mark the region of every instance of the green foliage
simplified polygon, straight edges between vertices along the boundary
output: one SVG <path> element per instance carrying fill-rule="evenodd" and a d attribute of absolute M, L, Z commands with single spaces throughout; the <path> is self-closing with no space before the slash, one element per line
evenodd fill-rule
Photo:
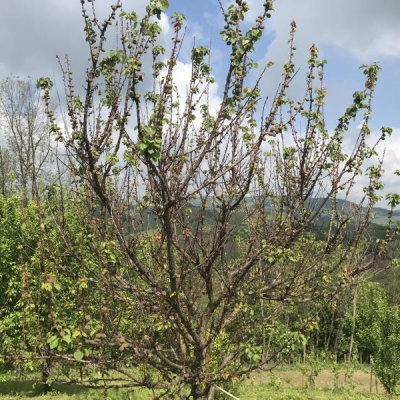
<path fill-rule="evenodd" d="M 384 341 L 384 333 L 382 330 L 383 321 L 385 320 L 385 316 L 389 309 L 387 293 L 378 284 L 370 283 L 371 284 L 361 285 L 358 296 L 358 310 L 356 320 L 356 338 L 358 347 L 360 351 L 364 351 L 368 354 L 376 354 Z"/>
<path fill-rule="evenodd" d="M 358 312 L 356 320 L 356 339 L 358 348 L 369 353 L 373 362 L 373 369 L 387 392 L 390 395 L 397 393 L 400 373 L 400 316 L 397 304 L 393 306 L 389 304 L 388 294 L 380 285 L 371 283 L 360 287 Z"/>
<path fill-rule="evenodd" d="M 2 338 L 0 345 L 0 353 L 12 356 L 26 351 L 26 341 L 35 334 L 26 326 L 31 317 L 33 305 L 30 301 L 29 282 L 35 279 L 35 272 L 30 268 L 37 246 L 37 235 L 30 230 L 30 223 L 37 227 L 36 212 L 34 204 L 29 204 L 27 208 L 23 204 L 22 199 L 17 196 L 6 198 L 0 196 L 0 304 L 0 334 Z"/>
<path fill-rule="evenodd" d="M 324 362 L 319 359 L 314 353 L 310 353 L 312 354 L 307 354 L 305 359 L 301 362 L 297 364 L 298 369 L 302 372 L 303 375 L 306 379 L 306 387 L 315 388 L 315 379 L 318 375 L 324 368 L 325 366 Z"/>
<path fill-rule="evenodd" d="M 42 77 L 43 78 L 38 78 L 37 83 L 37 87 L 41 89 L 42 90 L 48 90 L 52 89 L 53 85 L 53 83 L 50 78 Z"/>
<path fill-rule="evenodd" d="M 398 307 L 394 307 L 392 306 L 386 310 L 384 317 L 381 322 L 381 329 L 380 335 L 381 341 L 375 354 L 373 360 L 375 373 L 379 378 L 386 391 L 389 395 L 398 394 L 398 385 L 400 381 L 400 316 Z"/>

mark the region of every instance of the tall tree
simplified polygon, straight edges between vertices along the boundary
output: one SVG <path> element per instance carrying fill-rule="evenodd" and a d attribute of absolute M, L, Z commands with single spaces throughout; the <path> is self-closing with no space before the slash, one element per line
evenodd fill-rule
<path fill-rule="evenodd" d="M 296 72 L 294 61 L 296 23 L 291 24 L 288 61 L 284 65 L 281 86 L 269 109 L 264 105 L 268 95 L 260 88 L 267 66 L 255 81 L 251 77 L 257 66 L 252 57 L 272 8 L 272 1 L 265 1 L 263 12 L 248 30 L 240 25 L 250 8 L 245 1 L 238 0 L 222 12 L 225 24 L 220 33 L 229 50 L 221 104 L 213 111 L 209 96 L 214 79 L 211 73 L 210 48 L 196 45 L 191 48 L 191 74 L 185 98 L 178 90 L 176 72 L 184 34 L 184 16 L 176 13 L 172 15 L 173 45 L 167 58 L 158 40 L 161 30 L 158 20 L 168 2 L 151 0 L 142 19 L 134 12 L 120 12 L 122 1 L 115 2 L 105 22 L 98 21 L 94 2 L 81 1 L 90 62 L 83 94 L 76 90 L 68 61 L 63 69 L 70 129 L 66 134 L 60 130 L 50 109 L 51 130 L 66 147 L 86 210 L 92 213 L 90 262 L 82 268 L 82 279 L 89 270 L 99 275 L 91 284 L 97 295 L 88 289 L 86 301 L 81 296 L 74 306 L 94 329 L 84 328 L 68 339 L 68 346 L 53 332 L 51 339 L 51 354 L 116 371 L 112 379 L 104 378 L 105 386 L 118 378 L 128 385 L 152 388 L 155 399 L 164 394 L 175 398 L 212 399 L 217 384 L 243 375 L 272 361 L 298 338 L 297 331 L 261 358 L 263 347 L 251 334 L 251 326 L 274 323 L 289 303 L 328 302 L 355 276 L 370 268 L 385 246 L 374 246 L 356 266 L 352 262 L 369 221 L 371 208 L 380 197 L 382 169 L 368 125 L 378 69 L 378 65 L 364 66 L 365 88 L 356 92 L 334 131 L 328 131 L 324 121 L 323 109 L 326 92 L 323 83 L 324 60 L 319 60 L 316 46 L 311 46 L 304 95 L 297 104 L 288 97 L 287 90 Z M 338 199 L 339 194 L 348 199 L 359 175 L 363 170 L 369 179 L 362 201 L 354 207 L 359 218 Z M 342 145 L 351 120 L 361 113 L 364 121 L 351 151 L 345 154 Z M 116 49 L 109 50 L 105 45 L 111 27 L 118 25 L 120 41 Z M 49 105 L 52 82 L 42 77 L 38 82 Z M 271 304 L 262 314 L 253 310 L 260 300 Z M 318 241 L 309 231 L 316 227 L 325 230 Z M 299 329 L 312 322 L 312 315 L 306 315 L 298 324 Z M 378 142 L 392 131 L 388 128 L 383 128 Z M 62 326 L 62 319 L 54 312 L 55 323 Z M 48 260 L 58 256 L 50 247 Z M 146 64 L 146 54 L 152 57 L 152 67 Z M 153 89 L 146 90 L 151 79 Z M 63 239 L 70 234 L 64 228 Z"/>
<path fill-rule="evenodd" d="M 12 193 L 15 185 L 15 177 L 16 161 L 12 154 L 6 147 L 0 145 L 0 192 L 2 196 L 7 196 Z"/>
<path fill-rule="evenodd" d="M 0 134 L 1 156 L 1 181 L 5 192 L 5 183 L 14 180 L 14 186 L 21 190 L 26 200 L 37 195 L 38 185 L 38 180 L 46 180 L 45 173 L 49 174 L 53 143 L 48 127 L 47 118 L 40 92 L 33 80 L 10 77 L 0 81 L 0 102 L 1 130 Z M 10 169 L 10 162 L 16 168 Z"/>

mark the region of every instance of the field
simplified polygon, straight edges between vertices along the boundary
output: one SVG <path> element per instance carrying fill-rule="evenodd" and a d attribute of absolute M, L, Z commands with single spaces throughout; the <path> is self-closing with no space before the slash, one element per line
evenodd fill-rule
<path fill-rule="evenodd" d="M 272 372 L 264 372 L 256 373 L 240 385 L 229 390 L 241 400 L 258 400 L 262 399 L 281 400 L 337 400 L 386 399 L 383 389 L 375 377 L 371 377 L 368 370 L 356 370 L 350 371 L 340 370 L 335 373 L 331 370 L 324 370 L 315 377 L 314 388 L 306 388 L 307 384 L 305 376 L 299 371 L 282 369 Z M 151 398 L 150 394 L 143 391 L 111 390 L 105 392 L 101 390 L 90 390 L 78 387 L 65 385 L 54 385 L 53 391 L 46 395 L 42 394 L 40 385 L 31 380 L 22 381 L 3 377 L 4 381 L 0 382 L 0 400 L 28 399 L 53 400 L 113 399 L 117 400 L 145 400 Z M 218 400 L 230 399 L 229 396 L 220 394 Z"/>
<path fill-rule="evenodd" d="M 338 371 L 336 375 L 330 370 L 324 370 L 315 377 L 314 388 L 310 389 L 305 377 L 300 371 L 294 370 L 279 370 L 272 373 L 257 373 L 250 379 L 240 386 L 238 393 L 239 400 L 256 400 L 260 399 L 283 400 L 289 400 L 314 399 L 318 400 L 339 399 L 381 399 L 386 398 L 382 387 L 375 377 L 371 377 L 369 371 L 365 370 L 346 371 L 342 370 Z"/>
<path fill-rule="evenodd" d="M 378 225 L 387 226 L 388 222 L 388 217 L 383 215 L 377 215 L 373 217 L 372 222 Z M 400 222 L 400 216 L 396 215 L 392 217 L 392 223 L 395 224 L 399 222 Z"/>

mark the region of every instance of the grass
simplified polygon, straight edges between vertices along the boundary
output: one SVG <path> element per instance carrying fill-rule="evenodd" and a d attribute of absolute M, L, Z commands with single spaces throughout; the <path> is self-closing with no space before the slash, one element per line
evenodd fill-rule
<path fill-rule="evenodd" d="M 371 383 L 369 371 L 365 370 L 355 370 L 351 371 L 341 370 L 335 374 L 332 370 L 326 369 L 319 373 L 315 380 L 315 385 L 313 389 L 305 388 L 306 384 L 305 378 L 300 371 L 293 369 L 280 369 L 273 372 L 261 372 L 253 374 L 249 379 L 232 389 L 232 393 L 236 395 L 240 400 L 325 400 L 340 400 L 387 399 L 381 386 L 373 378 L 372 383 L 373 394 L 369 392 Z M 104 391 L 100 389 L 96 390 L 63 384 L 55 384 L 52 392 L 43 395 L 41 385 L 32 380 L 17 380 L 10 376 L 6 376 L 4 381 L 0 383 L 0 400 L 14 400 L 18 399 L 25 400 L 31 399 L 50 400 L 81 400 L 85 399 L 92 400 L 108 399 L 123 400 L 146 400 L 151 398 L 150 393 L 143 390 L 129 390 L 125 389 Z M 231 400 L 228 396 L 220 394 L 219 400 Z"/>
<path fill-rule="evenodd" d="M 380 400 L 387 399 L 387 397 L 383 395 L 366 393 L 355 393 L 349 390 L 343 390 L 336 392 L 324 389 L 306 389 L 292 388 L 274 389 L 273 387 L 263 384 L 265 385 L 258 385 L 243 387 L 240 388 L 236 395 L 241 400 L 258 400 L 262 399 L 275 400 L 358 400 L 371 399 Z"/>
<path fill-rule="evenodd" d="M 131 400 L 148 400 L 150 397 L 149 393 L 143 390 L 129 390 L 125 389 L 104 391 L 100 389 L 89 389 L 77 386 L 62 384 L 54 384 L 52 391 L 47 394 L 43 394 L 42 385 L 33 380 L 19 381 L 21 380 L 8 380 L 0 383 L 0 400 L 14 400 L 18 399 L 25 400 L 31 400 L 35 399 L 46 400 L 80 400 L 89 399 L 96 400 L 100 399 Z"/>
<path fill-rule="evenodd" d="M 370 393 L 371 381 L 371 377 L 368 370 L 339 370 L 336 375 L 332 370 L 325 369 L 315 377 L 315 385 L 313 389 L 306 388 L 307 382 L 304 376 L 300 371 L 283 369 L 272 372 L 258 372 L 240 386 L 236 393 L 240 400 L 257 400 L 261 399 L 278 400 L 341 400 L 382 399 L 387 399 L 383 389 L 379 383 L 373 376 L 372 383 L 372 387 L 373 393 Z"/>
<path fill-rule="evenodd" d="M 372 222 L 378 225 L 386 226 L 388 223 L 388 216 L 378 215 L 373 217 Z M 393 216 L 392 219 L 392 223 L 396 224 L 396 223 L 400 221 L 400 216 Z"/>

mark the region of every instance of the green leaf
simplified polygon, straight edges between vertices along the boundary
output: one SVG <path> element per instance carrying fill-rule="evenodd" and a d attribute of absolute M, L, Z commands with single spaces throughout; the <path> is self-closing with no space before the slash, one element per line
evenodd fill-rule
<path fill-rule="evenodd" d="M 62 340 L 68 344 L 71 343 L 71 336 L 70 334 L 66 334 L 66 335 L 62 337 Z"/>
<path fill-rule="evenodd" d="M 80 361 L 83 359 L 84 353 L 79 349 L 74 352 L 74 356 L 75 360 Z"/>
<path fill-rule="evenodd" d="M 57 348 L 59 344 L 59 339 L 58 337 L 53 335 L 47 341 L 51 350 Z"/>

